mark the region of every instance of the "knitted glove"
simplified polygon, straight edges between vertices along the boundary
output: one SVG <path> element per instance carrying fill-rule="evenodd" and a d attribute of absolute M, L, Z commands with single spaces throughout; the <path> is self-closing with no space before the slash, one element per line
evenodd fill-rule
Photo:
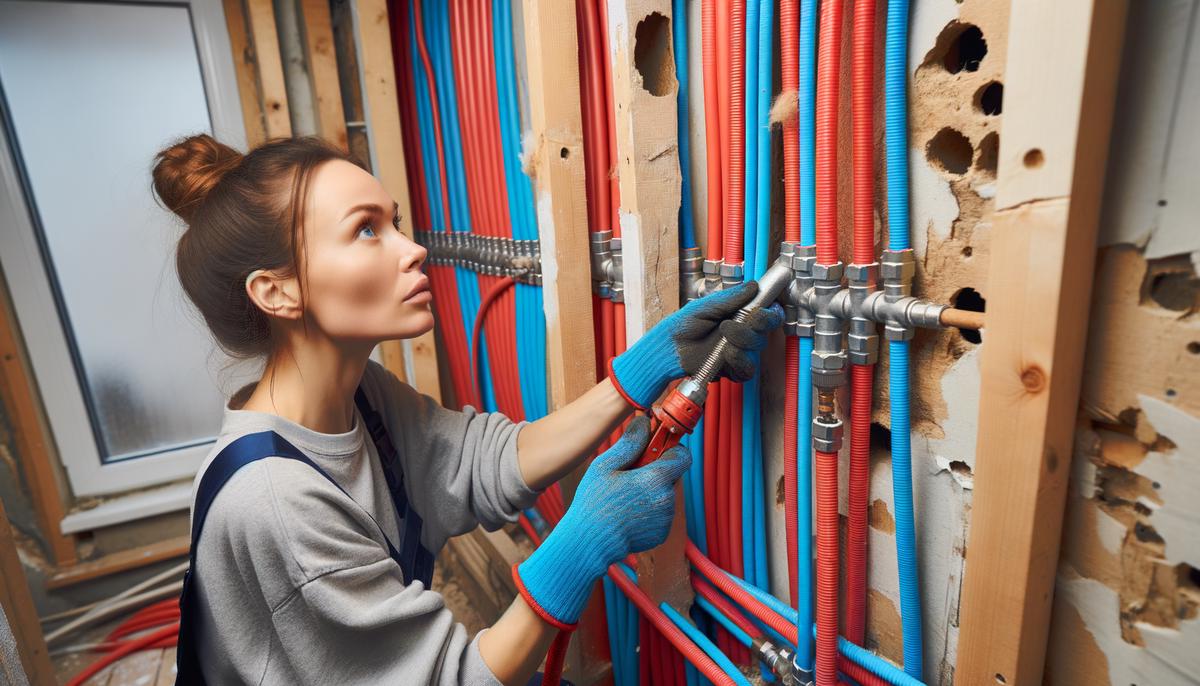
<path fill-rule="evenodd" d="M 565 515 L 551 533 L 528 559 L 514 566 L 514 578 L 521 593 L 529 604 L 544 620 L 561 629 L 572 629 L 587 602 L 595 581 L 606 572 L 608 566 L 632 553 L 644 551 L 660 545 L 668 536 L 675 509 L 675 483 L 691 464 L 690 453 L 681 446 L 669 450 L 658 460 L 640 468 L 623 470 L 644 451 L 649 439 L 649 419 L 638 416 L 630 425 L 618 443 L 595 459 L 587 470 Z"/>
<path fill-rule="evenodd" d="M 721 336 L 728 338 L 717 378 L 729 378 L 740 383 L 753 377 L 758 365 L 758 351 L 765 345 L 768 333 L 783 323 L 784 315 L 778 304 L 756 310 L 740 323 L 730 319 L 742 307 L 751 301 L 758 292 L 758 282 L 748 281 L 734 288 L 718 291 L 693 301 L 663 320 L 638 340 L 625 352 L 611 361 L 611 377 L 623 396 L 640 409 L 647 410 L 672 380 L 696 373 Z"/>

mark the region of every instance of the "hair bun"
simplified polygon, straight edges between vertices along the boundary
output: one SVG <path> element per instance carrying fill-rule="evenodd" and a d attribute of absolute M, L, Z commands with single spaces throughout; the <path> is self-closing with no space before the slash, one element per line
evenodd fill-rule
<path fill-rule="evenodd" d="M 219 142 L 208 134 L 199 134 L 180 139 L 156 155 L 152 174 L 154 190 L 167 208 L 190 224 L 194 213 L 214 186 L 232 169 L 241 162 L 243 155 L 236 150 Z"/>

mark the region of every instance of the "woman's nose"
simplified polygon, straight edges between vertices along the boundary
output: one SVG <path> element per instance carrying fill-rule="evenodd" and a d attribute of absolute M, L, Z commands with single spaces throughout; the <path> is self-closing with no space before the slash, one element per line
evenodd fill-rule
<path fill-rule="evenodd" d="M 406 238 L 403 243 L 401 258 L 401 267 L 403 271 L 407 271 L 418 270 L 427 258 L 428 252 L 425 247 L 414 241 Z"/>

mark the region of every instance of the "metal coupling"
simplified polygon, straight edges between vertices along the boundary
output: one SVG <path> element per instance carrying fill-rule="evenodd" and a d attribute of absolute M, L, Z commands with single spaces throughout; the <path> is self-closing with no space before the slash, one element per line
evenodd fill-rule
<path fill-rule="evenodd" d="M 841 449 L 843 440 L 844 428 L 843 422 L 834 415 L 819 415 L 814 418 L 812 427 L 813 443 L 815 449 L 822 452 L 836 453 Z"/>
<path fill-rule="evenodd" d="M 624 303 L 623 267 L 623 256 L 620 238 L 611 238 L 612 267 L 612 271 L 610 275 L 611 289 L 611 298 L 614 303 Z"/>
<path fill-rule="evenodd" d="M 785 260 L 792 270 L 793 279 L 785 295 L 785 334 L 810 338 L 814 335 L 815 321 L 813 298 L 813 283 L 812 268 L 815 263 L 815 246 L 803 246 L 785 241 L 781 248 L 780 259 Z"/>
<path fill-rule="evenodd" d="M 617 302 L 623 302 L 623 283 L 620 239 L 612 237 L 611 229 L 592 233 L 590 237 L 590 251 L 593 292 L 600 297 Z"/>
<path fill-rule="evenodd" d="M 756 637 L 751 645 L 757 659 L 767 666 L 783 686 L 811 686 L 811 673 L 798 669 L 795 664 L 796 652 L 783 646 L 778 647 L 766 639 Z M 803 674 L 809 674 L 808 681 L 803 680 Z"/>
<path fill-rule="evenodd" d="M 701 249 L 697 247 L 683 249 L 680 260 L 680 300 L 681 304 L 703 297 L 705 282 L 703 270 L 704 261 Z"/>
<path fill-rule="evenodd" d="M 878 281 L 879 263 L 867 264 L 850 264 L 846 270 L 848 289 L 849 311 L 848 354 L 850 363 L 860 365 L 875 364 L 878 358 L 879 340 L 875 323 L 865 315 L 864 304 L 871 293 L 875 292 Z"/>
<path fill-rule="evenodd" d="M 912 282 L 915 275 L 915 263 L 913 249 L 899 250 L 885 250 L 882 254 L 880 274 L 882 278 L 884 299 L 891 305 L 911 296 Z M 881 321 L 885 325 L 884 335 L 889 341 L 898 340 L 911 340 L 915 332 L 913 327 L 898 316 L 898 310 L 888 307 L 887 318 Z"/>
<path fill-rule="evenodd" d="M 711 260 L 707 259 L 702 262 L 703 284 L 701 295 L 706 295 L 718 291 L 722 289 L 721 268 L 723 264 L 723 260 Z"/>
<path fill-rule="evenodd" d="M 744 265 L 741 263 L 734 263 L 722 262 L 720 268 L 720 273 L 722 284 L 722 288 L 729 288 L 742 283 L 744 279 Z"/>
<path fill-rule="evenodd" d="M 827 265 L 813 263 L 812 272 L 814 281 L 812 301 L 815 316 L 814 337 L 814 347 L 811 359 L 814 385 L 818 388 L 834 388 L 844 385 L 846 377 L 846 365 L 847 357 L 842 342 L 845 321 L 834 308 L 835 298 L 841 290 L 843 267 L 841 261 Z"/>

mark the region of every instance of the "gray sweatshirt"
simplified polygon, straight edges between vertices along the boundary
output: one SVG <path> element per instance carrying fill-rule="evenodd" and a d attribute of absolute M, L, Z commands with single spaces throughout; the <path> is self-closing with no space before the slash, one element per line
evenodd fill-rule
<path fill-rule="evenodd" d="M 212 458 L 236 437 L 269 429 L 279 433 L 329 473 L 351 497 L 345 495 L 308 465 L 281 457 L 266 458 L 238 470 L 213 501 L 199 544 L 196 565 L 198 654 L 209 684 L 499 684 L 462 625 L 454 620 L 441 595 L 403 577 L 400 567 L 390 558 L 380 528 L 395 545 L 400 544 L 396 516 L 374 446 L 356 409 L 353 430 L 343 434 L 323 434 L 269 413 L 227 408 L 220 434 L 193 485 L 193 491 Z M 383 367 L 370 361 L 361 384 L 373 407 L 382 415 L 399 454 L 409 499 L 424 521 L 422 542 L 432 553 L 440 550 L 448 537 L 469 531 L 479 523 L 492 530 L 516 518 L 537 496 L 522 479 L 517 462 L 516 437 L 525 423 L 515 423 L 500 414 L 450 411 L 403 383 Z"/>

